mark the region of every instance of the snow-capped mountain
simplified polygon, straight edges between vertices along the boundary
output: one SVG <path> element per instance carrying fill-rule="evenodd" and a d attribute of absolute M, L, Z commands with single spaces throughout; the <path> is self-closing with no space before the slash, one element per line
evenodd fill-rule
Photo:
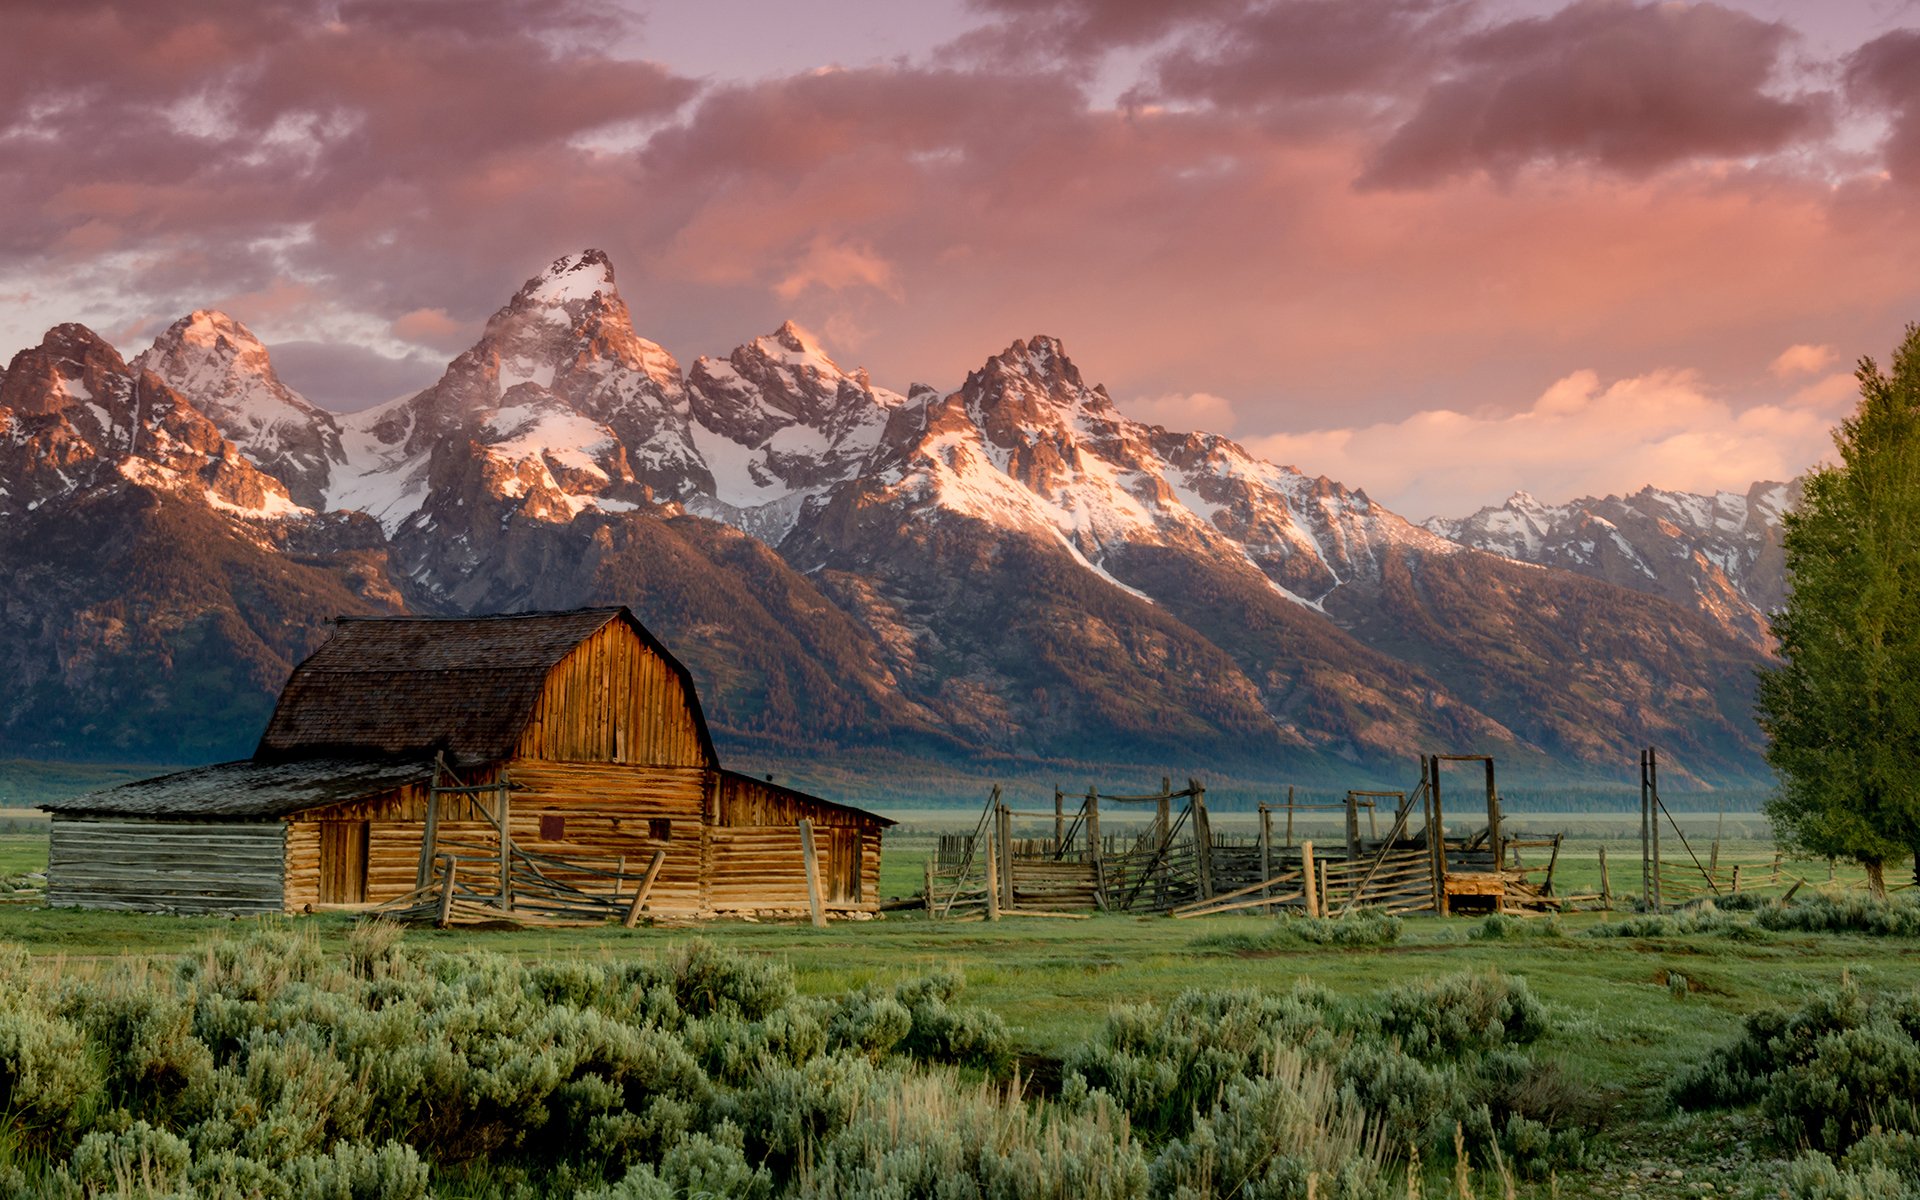
<path fill-rule="evenodd" d="M 0 385 L 0 516 L 21 514 L 85 493 L 131 483 L 192 494 L 209 505 L 245 517 L 281 517 L 303 511 L 290 497 L 286 483 L 246 461 L 206 415 L 156 376 L 124 361 L 115 349 L 84 326 L 66 323 L 51 330 L 40 345 L 15 354 Z"/>
<path fill-rule="evenodd" d="M 321 510 L 332 474 L 344 461 L 339 420 L 284 385 L 275 373 L 266 347 L 241 323 L 218 311 L 198 310 L 175 323 L 132 363 L 133 370 L 149 372 L 176 392 L 194 397 L 194 404 L 248 460 L 282 482 L 298 505 Z"/>
<path fill-rule="evenodd" d="M 696 358 L 687 380 L 695 423 L 691 429 L 712 481 L 711 489 L 684 497 L 690 510 L 740 528 L 776 544 L 791 528 L 804 502 L 858 475 L 876 449 L 891 415 L 906 403 L 906 397 L 872 385 L 865 370 L 843 371 L 810 336 L 789 321 L 773 333 L 739 347 L 726 359 Z"/>
<path fill-rule="evenodd" d="M 215 545 L 236 539 L 310 572 L 300 587 L 355 604 L 456 612 L 627 602 L 693 666 L 718 733 L 740 746 L 882 745 L 921 754 L 1225 765 L 1279 776 L 1340 761 L 1376 768 L 1425 750 L 1470 749 L 1597 769 L 1653 739 L 1721 775 L 1754 769 L 1746 691 L 1757 650 L 1687 604 L 1466 548 L 1476 532 L 1419 528 L 1342 483 L 1257 459 L 1229 438 L 1130 421 L 1048 335 L 1013 342 L 948 391 L 915 384 L 905 396 L 877 386 L 792 323 L 688 369 L 635 331 L 606 256 L 589 249 L 528 280 L 432 388 L 338 419 L 312 407 L 276 380 L 266 350 L 233 318 L 202 311 L 180 321 L 131 368 L 83 328 L 64 325 L 0 375 L 0 512 L 25 511 L 45 493 L 89 497 L 117 478 L 144 495 L 166 483 L 179 517 Z M 227 613 L 256 603 L 258 560 L 236 554 L 185 568 Z M 101 694 L 77 688 L 7 727 L 68 729 Z M 136 693 L 103 706 L 139 709 Z"/>
<path fill-rule="evenodd" d="M 1785 601 L 1785 569 L 1781 545 L 1782 516 L 1798 499 L 1798 483 L 1758 482 L 1744 494 L 1724 490 L 1711 496 L 1648 488 L 1624 497 L 1585 498 L 1558 505 L 1543 504 L 1525 492 L 1517 492 L 1499 507 L 1487 507 L 1466 518 L 1429 520 L 1428 527 L 1447 538 L 1521 561 L 1557 567 L 1626 587 L 1659 595 L 1696 610 L 1734 634 L 1764 649 L 1770 646 L 1766 615 Z"/>

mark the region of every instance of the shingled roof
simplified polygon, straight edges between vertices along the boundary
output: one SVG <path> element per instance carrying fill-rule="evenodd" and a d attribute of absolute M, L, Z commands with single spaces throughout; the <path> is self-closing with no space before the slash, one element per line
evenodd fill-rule
<path fill-rule="evenodd" d="M 306 809 L 362 798 L 411 783 L 425 783 L 433 771 L 428 761 L 367 762 L 321 757 L 277 764 L 245 760 L 192 769 L 40 805 L 48 811 L 68 815 L 174 818 L 272 819 Z"/>
<path fill-rule="evenodd" d="M 717 761 L 689 672 L 623 607 L 463 618 L 341 618 L 335 634 L 294 670 L 253 758 L 263 762 L 328 755 L 362 758 L 428 757 L 443 751 L 455 762 L 482 763 L 510 758 L 550 671 L 580 643 L 612 621 L 623 620 L 678 674 L 689 698 L 701 744 L 709 762 Z"/>

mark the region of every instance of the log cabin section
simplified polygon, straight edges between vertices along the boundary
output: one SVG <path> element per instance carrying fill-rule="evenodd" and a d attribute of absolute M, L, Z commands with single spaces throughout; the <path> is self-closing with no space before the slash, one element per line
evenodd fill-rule
<path fill-rule="evenodd" d="M 689 673 L 628 611 L 622 608 L 478 618 L 342 620 L 335 636 L 295 669 L 253 759 L 162 777 L 54 804 L 53 904 L 185 911 L 310 911 L 378 905 L 406 896 L 419 885 L 430 824 L 435 851 L 500 853 L 497 796 L 503 795 L 512 847 L 630 879 L 665 852 L 647 909 L 663 916 L 805 912 L 809 901 L 798 821 L 812 822 L 826 908 L 846 912 L 877 910 L 883 817 L 721 768 Z M 251 890 L 237 898 L 225 882 L 241 865 L 216 854 L 195 861 L 195 848 L 211 851 L 243 824 L 255 831 L 246 851 Z M 182 853 L 148 854 L 143 848 L 162 826 Z M 269 844 L 279 869 L 261 874 L 259 846 Z M 435 777 L 450 777 L 471 791 L 434 790 Z M 570 880 L 579 887 L 610 885 L 584 873 Z"/>

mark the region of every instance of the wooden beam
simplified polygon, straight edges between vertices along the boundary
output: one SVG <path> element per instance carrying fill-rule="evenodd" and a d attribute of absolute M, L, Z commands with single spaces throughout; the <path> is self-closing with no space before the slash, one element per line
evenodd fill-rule
<path fill-rule="evenodd" d="M 656 850 L 645 873 L 623 920 L 623 927 L 631 929 L 636 926 L 640 913 L 660 873 L 666 857 L 666 850 Z"/>
<path fill-rule="evenodd" d="M 997 865 L 998 852 L 996 848 L 993 824 L 989 823 L 985 835 L 987 839 L 985 847 L 987 919 L 991 921 L 998 921 L 1001 914 Z"/>
<path fill-rule="evenodd" d="M 819 866 L 811 821 L 803 817 L 798 823 L 801 839 L 811 921 L 814 927 L 823 929 L 826 925 L 823 904 Z"/>
<path fill-rule="evenodd" d="M 457 864 L 450 855 L 442 858 L 445 869 L 436 922 L 436 926 L 445 929 L 449 924 L 455 891 Z"/>
<path fill-rule="evenodd" d="M 1197 781 L 1189 779 L 1189 790 L 1192 800 L 1197 861 L 1198 885 L 1202 899 L 1214 896 L 1213 873 L 1213 850 L 1209 820 L 1204 798 L 1204 789 Z"/>
<path fill-rule="evenodd" d="M 1305 840 L 1300 845 L 1306 913 L 1309 917 L 1317 917 L 1321 915 L 1315 883 L 1316 879 L 1312 840 Z"/>

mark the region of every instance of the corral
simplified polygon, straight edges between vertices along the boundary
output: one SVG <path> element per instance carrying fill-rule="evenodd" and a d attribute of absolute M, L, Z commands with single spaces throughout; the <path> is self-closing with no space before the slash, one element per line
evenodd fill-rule
<path fill-rule="evenodd" d="M 1103 794 L 1097 787 L 1072 800 L 1056 787 L 1050 809 L 1015 809 L 995 787 L 970 834 L 946 834 L 926 864 L 921 901 L 930 916 L 1077 916 L 1093 911 L 1170 914 L 1176 918 L 1249 911 L 1331 917 L 1368 909 L 1389 914 L 1555 912 L 1579 904 L 1612 905 L 1614 894 L 1604 846 L 1599 852 L 1598 889 L 1575 893 L 1556 883 L 1564 833 L 1518 833 L 1506 822 L 1493 759 L 1483 754 L 1420 755 L 1420 780 L 1412 791 L 1350 790 L 1337 802 L 1294 801 L 1259 804 L 1257 835 L 1217 832 L 1208 812 L 1205 786 L 1192 778 L 1178 791 L 1167 778 L 1155 794 Z M 1717 869 L 1717 843 L 1710 862 L 1699 861 L 1659 798 L 1656 749 L 1642 753 L 1642 902 L 1658 909 L 1664 892 L 1682 897 L 1740 891 L 1739 867 L 1728 878 Z M 1319 842 L 1295 839 L 1295 817 L 1344 817 L 1341 839 Z M 1660 826 L 1664 820 L 1681 839 L 1689 861 L 1669 864 L 1661 855 Z M 1448 767 L 1465 767 L 1472 776 L 1464 805 L 1446 779 Z M 1450 808 L 1473 815 L 1465 830 L 1446 831 Z"/>
<path fill-rule="evenodd" d="M 293 672 L 253 758 L 150 779 L 49 804 L 52 820 L 48 896 L 52 905 L 190 912 L 247 913 L 386 906 L 438 918 L 593 919 L 659 914 L 868 912 L 876 908 L 883 817 L 721 768 L 689 672 L 624 607 L 478 618 L 350 620 Z"/>

